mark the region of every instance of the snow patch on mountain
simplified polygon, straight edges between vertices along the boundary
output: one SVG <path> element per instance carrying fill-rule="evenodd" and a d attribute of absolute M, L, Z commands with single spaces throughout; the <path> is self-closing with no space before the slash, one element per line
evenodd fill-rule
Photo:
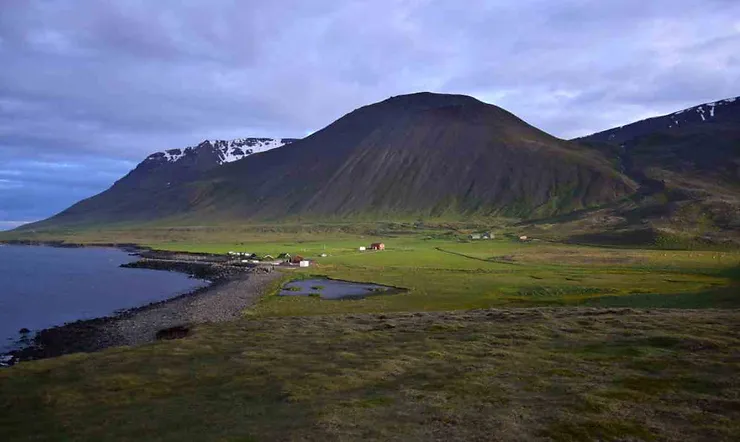
<path fill-rule="evenodd" d="M 146 160 L 155 161 L 164 161 L 168 163 L 175 163 L 188 156 L 197 154 L 205 150 L 213 151 L 218 157 L 217 161 L 219 165 L 236 161 L 253 154 L 263 152 L 286 145 L 296 140 L 293 139 L 253 138 L 240 138 L 232 140 L 205 140 L 196 146 L 192 146 L 181 149 L 172 149 L 150 155 Z"/>
<path fill-rule="evenodd" d="M 713 102 L 707 103 L 697 106 L 681 110 L 672 114 L 673 116 L 677 116 L 688 112 L 695 111 L 701 117 L 702 121 L 707 121 L 710 119 L 715 117 L 716 113 L 716 108 L 728 105 L 735 102 L 738 98 L 729 98 L 724 100 Z M 709 117 L 705 116 L 706 111 L 705 107 L 709 109 Z"/>
<path fill-rule="evenodd" d="M 665 130 L 673 132 L 686 130 L 689 128 L 707 124 L 736 123 L 740 117 L 740 97 L 736 97 L 698 105 L 665 115 L 649 118 L 627 125 L 597 133 L 583 138 L 594 141 L 623 143 L 640 136 Z"/>
<path fill-rule="evenodd" d="M 254 153 L 264 152 L 288 144 L 282 139 L 256 138 L 244 138 L 226 141 L 222 140 L 212 141 L 208 140 L 203 143 L 208 143 L 214 148 L 218 150 L 220 154 L 220 164 L 236 161 Z"/>
<path fill-rule="evenodd" d="M 184 156 L 185 152 L 181 149 L 172 149 L 162 152 L 162 153 L 167 161 L 170 162 L 174 162 L 178 160 Z"/>

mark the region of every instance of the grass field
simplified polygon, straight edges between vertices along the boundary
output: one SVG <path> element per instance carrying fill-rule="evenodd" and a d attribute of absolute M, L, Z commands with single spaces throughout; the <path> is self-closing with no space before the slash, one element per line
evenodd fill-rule
<path fill-rule="evenodd" d="M 337 315 L 245 320 L 223 325 L 199 327 L 192 338 L 28 363 L 0 372 L 0 439 L 6 441 L 86 440 L 93 441 L 151 440 L 160 441 L 386 440 L 463 441 L 487 440 L 616 441 L 736 440 L 740 432 L 740 312 L 729 310 L 672 310 L 645 312 L 630 310 L 537 308 L 461 312 L 369 315 Z"/>
<path fill-rule="evenodd" d="M 0 440 L 222 440 L 245 441 L 298 440 L 497 440 L 612 441 L 737 440 L 740 433 L 740 290 L 740 252 L 589 247 L 540 241 L 522 243 L 508 237 L 470 242 L 460 231 L 246 231 L 238 234 L 206 229 L 192 235 L 179 231 L 130 232 L 114 241 L 105 236 L 88 236 L 80 242 L 135 242 L 159 249 L 215 253 L 234 251 L 276 255 L 285 251 L 315 260 L 312 268 L 290 270 L 241 320 L 227 324 L 197 327 L 194 335 L 185 339 L 27 363 L 0 372 Z M 276 296 L 279 286 L 291 279 L 317 276 L 384 284 L 408 289 L 405 293 L 342 301 Z M 382 240 L 388 249 L 380 252 L 359 252 L 357 247 Z"/>
<path fill-rule="evenodd" d="M 740 253 L 731 251 L 670 251 L 579 246 L 538 241 L 524 243 L 509 239 L 462 241 L 452 236 L 442 239 L 427 235 L 401 235 L 381 237 L 362 237 L 326 238 L 297 241 L 278 240 L 269 236 L 239 243 L 218 243 L 196 244 L 183 242 L 149 243 L 153 247 L 162 249 L 221 253 L 232 250 L 274 255 L 281 252 L 298 253 L 315 260 L 315 266 L 298 272 L 355 281 L 380 283 L 410 289 L 407 293 L 389 296 L 378 296 L 359 301 L 332 301 L 295 297 L 266 296 L 249 314 L 263 316 L 361 312 L 430 311 L 498 307 L 566 306 L 582 305 L 636 307 L 674 307 L 685 308 L 740 307 L 740 299 L 735 290 L 736 279 L 740 276 Z M 374 241 L 384 241 L 388 250 L 377 252 L 359 252 L 358 247 Z M 286 279 L 294 277 L 292 272 Z"/>

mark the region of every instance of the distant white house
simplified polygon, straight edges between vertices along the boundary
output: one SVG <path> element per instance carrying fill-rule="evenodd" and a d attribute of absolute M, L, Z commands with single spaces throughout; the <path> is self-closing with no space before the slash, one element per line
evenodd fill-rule
<path fill-rule="evenodd" d="M 366 247 L 365 246 L 361 246 L 360 248 L 359 246 L 359 251 L 366 251 Z"/>
<path fill-rule="evenodd" d="M 472 234 L 468 237 L 472 240 L 479 240 L 481 239 L 481 235 L 479 234 Z"/>
<path fill-rule="evenodd" d="M 519 238 L 520 241 L 527 241 L 528 239 L 529 238 L 525 235 L 521 236 Z"/>
<path fill-rule="evenodd" d="M 310 261 L 306 260 L 303 260 L 299 262 L 299 267 L 309 267 L 310 265 Z"/>

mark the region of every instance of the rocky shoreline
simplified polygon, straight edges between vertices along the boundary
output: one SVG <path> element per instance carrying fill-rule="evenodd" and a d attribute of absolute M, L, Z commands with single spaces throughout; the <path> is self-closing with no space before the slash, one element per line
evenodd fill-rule
<path fill-rule="evenodd" d="M 208 286 L 169 299 L 122 311 L 111 316 L 78 321 L 42 330 L 23 343 L 22 348 L 0 356 L 0 365 L 12 365 L 19 362 L 54 357 L 77 352 L 92 352 L 115 346 L 139 345 L 159 339 L 170 339 L 186 336 L 193 325 L 205 323 L 229 321 L 240 317 L 241 312 L 265 293 L 270 283 L 282 275 L 271 267 L 245 267 L 229 264 L 227 258 L 220 255 L 196 254 L 159 251 L 136 248 L 132 245 L 123 250 L 139 256 L 139 260 L 121 266 L 187 273 L 196 278 L 212 281 Z"/>

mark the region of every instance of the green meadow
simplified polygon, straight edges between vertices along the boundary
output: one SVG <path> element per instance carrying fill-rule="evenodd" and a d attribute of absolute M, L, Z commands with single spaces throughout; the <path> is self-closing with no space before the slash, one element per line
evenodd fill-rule
<path fill-rule="evenodd" d="M 274 255 L 286 252 L 314 260 L 310 269 L 284 269 L 269 291 L 236 322 L 195 326 L 193 335 L 183 339 L 25 363 L 0 372 L 0 441 L 78 440 L 329 441 L 363 440 L 398 441 L 540 440 L 545 441 L 660 441 L 693 440 L 734 441 L 740 434 L 740 290 L 740 252 L 732 250 L 673 250 L 595 247 L 538 240 L 519 242 L 514 235 L 499 235 L 493 240 L 467 240 L 466 232 L 457 230 L 399 231 L 229 231 L 200 229 L 137 231 L 106 235 L 71 236 L 66 240 L 89 243 L 134 242 L 157 249 L 206 253 L 246 252 Z M 290 280 L 317 276 L 389 285 L 405 289 L 402 293 L 339 301 L 277 295 L 281 286 Z M 358 251 L 373 242 L 384 242 L 386 251 Z"/>
<path fill-rule="evenodd" d="M 292 241 L 279 240 L 267 235 L 260 239 L 235 243 L 210 243 L 196 244 L 184 242 L 149 243 L 159 249 L 215 253 L 238 251 L 276 255 L 282 252 L 301 255 L 314 261 L 312 268 L 287 271 L 281 282 L 310 275 L 362 282 L 372 282 L 408 289 L 406 293 L 348 301 L 327 301 L 314 298 L 266 296 L 248 314 L 252 316 L 287 316 L 338 313 L 459 310 L 498 307 L 578 306 L 707 308 L 740 306 L 740 296 L 735 295 L 735 285 L 739 276 L 740 253 L 733 251 L 691 251 L 592 247 L 533 240 L 525 243 L 511 238 L 468 241 L 464 235 L 448 235 L 443 240 L 430 235 L 408 234 L 382 237 L 363 236 Z M 359 251 L 359 247 L 381 240 L 387 246 L 385 251 Z"/>

